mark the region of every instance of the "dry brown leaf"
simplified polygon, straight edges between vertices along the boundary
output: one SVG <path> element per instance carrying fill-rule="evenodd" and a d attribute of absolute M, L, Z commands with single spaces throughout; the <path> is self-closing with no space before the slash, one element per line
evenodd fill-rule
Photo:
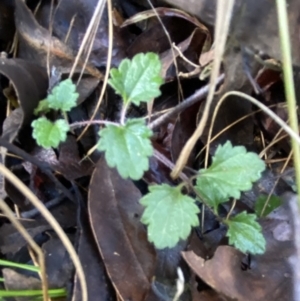
<path fill-rule="evenodd" d="M 103 156 L 98 162 L 92 177 L 89 189 L 89 213 L 91 226 L 109 276 L 119 296 L 123 300 L 144 301 L 150 291 L 151 279 L 154 275 L 156 255 L 154 248 L 148 241 L 146 231 L 140 220 L 143 208 L 139 203 L 141 197 L 141 193 L 135 186 L 131 180 L 125 180 L 121 178 L 116 170 L 108 167 Z"/>

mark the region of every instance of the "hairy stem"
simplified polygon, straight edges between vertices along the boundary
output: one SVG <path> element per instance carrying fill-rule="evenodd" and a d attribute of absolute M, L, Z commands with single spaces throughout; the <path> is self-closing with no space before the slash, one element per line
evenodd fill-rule
<path fill-rule="evenodd" d="M 88 125 L 108 125 L 121 126 L 118 123 L 104 120 L 87 120 L 89 121 L 75 122 L 71 124 L 70 123 L 70 128 L 73 129 L 79 128 Z"/>

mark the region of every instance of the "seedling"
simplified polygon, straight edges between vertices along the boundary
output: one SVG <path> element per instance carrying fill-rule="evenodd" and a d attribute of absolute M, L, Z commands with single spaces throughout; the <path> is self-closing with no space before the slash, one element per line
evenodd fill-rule
<path fill-rule="evenodd" d="M 79 95 L 76 91 L 76 87 L 69 78 L 63 81 L 57 86 L 53 88 L 52 92 L 48 95 L 46 99 L 41 101 L 38 106 L 35 110 L 35 114 L 44 113 L 48 113 L 51 109 L 54 110 L 59 111 L 64 115 L 76 106 L 76 101 Z M 60 143 L 65 141 L 67 137 L 67 132 L 71 129 L 66 119 L 59 119 L 54 122 L 51 121 L 44 116 L 37 119 L 32 122 L 33 132 L 33 139 L 34 137 L 39 145 L 45 148 L 57 147 Z"/>
<path fill-rule="evenodd" d="M 219 146 L 213 158 L 213 162 L 209 168 L 200 170 L 196 178 L 196 185 L 191 187 L 186 183 L 181 183 L 176 188 L 166 184 L 149 186 L 149 192 L 139 201 L 145 208 L 141 221 L 148 226 L 148 239 L 158 248 L 174 247 L 181 239 L 185 239 L 189 236 L 191 229 L 199 224 L 198 215 L 200 211 L 195 199 L 182 193 L 182 189 L 186 185 L 193 189 L 199 200 L 205 203 L 212 211 L 228 228 L 227 234 L 230 243 L 242 251 L 257 254 L 263 253 L 265 249 L 265 243 L 261 227 L 256 220 L 257 216 L 243 212 L 235 216 L 229 216 L 225 219 L 221 219 L 218 212 L 218 206 L 232 198 L 239 199 L 241 192 L 250 190 L 253 183 L 259 179 L 266 166 L 256 153 L 248 152 L 241 146 L 233 147 L 230 142 L 226 142 L 223 146 Z M 118 69 L 113 68 L 110 72 L 111 77 L 109 81 L 110 86 L 123 98 L 123 105 L 120 118 L 118 123 L 101 120 L 95 121 L 93 123 L 106 125 L 99 132 L 99 141 L 96 147 L 105 153 L 107 164 L 111 167 L 115 167 L 123 178 L 141 179 L 145 171 L 149 170 L 149 159 L 153 154 L 153 149 L 150 139 L 153 133 L 146 125 L 144 120 L 138 118 L 126 119 L 127 110 L 132 102 L 137 106 L 142 102 L 148 102 L 160 95 L 160 87 L 163 82 L 161 75 L 161 63 L 157 54 L 150 53 L 136 55 L 132 60 L 126 59 L 122 61 Z M 68 130 L 72 127 L 86 124 L 89 122 L 81 122 L 69 125 L 65 119 L 60 119 L 53 122 L 48 120 L 44 116 L 32 122 L 34 137 L 39 145 L 46 148 L 58 146 L 60 142 L 65 141 Z M 75 90 L 75 86 L 69 79 L 60 83 L 45 100 L 41 101 L 35 113 L 46 113 L 52 109 L 61 111 L 63 116 L 75 106 L 78 95 Z"/>

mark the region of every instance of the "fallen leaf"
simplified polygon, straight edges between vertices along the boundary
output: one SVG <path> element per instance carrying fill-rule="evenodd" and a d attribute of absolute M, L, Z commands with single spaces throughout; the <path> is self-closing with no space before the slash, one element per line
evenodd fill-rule
<path fill-rule="evenodd" d="M 31 122 L 33 111 L 37 105 L 39 101 L 45 97 L 47 92 L 48 84 L 48 78 L 46 72 L 46 70 L 33 63 L 20 59 L 8 59 L 0 58 L 0 73 L 4 76 L 9 79 L 12 84 L 17 95 L 17 99 L 22 109 L 23 117 L 20 121 L 20 127 L 27 124 Z M 7 139 L 12 142 L 13 137 Z"/>
<path fill-rule="evenodd" d="M 12 143 L 16 138 L 21 128 L 29 123 L 32 119 L 33 111 L 41 98 L 45 97 L 48 85 L 48 80 L 47 75 L 44 69 L 33 63 L 20 59 L 10 59 L 0 58 L 0 74 L 6 77 L 10 82 L 12 84 L 11 93 L 15 95 L 11 96 L 18 99 L 16 105 L 20 104 L 20 107 L 15 109 L 4 121 L 2 127 L 2 137 Z M 0 176 L 0 195 L 3 200 L 6 196 L 5 181 L 2 174 Z M 6 148 L 0 147 L 1 154 L 0 157 L 0 162 L 5 165 L 6 163 Z"/>
<path fill-rule="evenodd" d="M 79 234 L 78 247 L 77 252 L 83 268 L 85 274 L 87 285 L 88 297 L 89 297 L 88 301 L 95 301 L 95 296 L 99 296 L 98 297 L 97 301 L 111 301 L 115 296 L 114 290 L 110 282 L 102 260 L 97 248 L 96 242 L 95 242 L 92 231 L 89 224 L 88 219 L 87 213 L 82 207 L 80 210 L 80 221 L 78 225 L 78 236 Z M 81 289 L 80 282 L 78 278 L 78 274 L 75 274 L 74 280 L 74 284 L 73 295 L 72 301 L 81 301 Z"/>
<path fill-rule="evenodd" d="M 74 62 L 76 53 L 65 44 L 57 38 L 52 36 L 51 35 L 48 30 L 39 25 L 33 14 L 22 0 L 15 0 L 15 21 L 18 34 L 20 40 L 19 49 L 19 57 L 33 60 L 45 68 L 48 64 L 48 58 L 49 60 L 49 65 L 59 68 L 61 73 L 69 73 Z M 94 67 L 89 64 L 85 67 L 85 72 L 99 79 L 102 79 L 102 74 Z M 83 66 L 83 62 L 80 61 L 76 70 L 79 71 Z"/>
<path fill-rule="evenodd" d="M 94 13 L 98 1 L 92 0 L 93 1 L 78 0 L 74 2 L 67 0 L 62 0 L 53 4 L 55 5 L 52 8 L 53 3 L 49 1 L 43 1 L 40 6 L 35 16 L 40 25 L 44 28 L 47 29 L 51 28 L 53 36 L 54 36 L 64 43 L 71 49 L 77 53 L 82 43 L 85 34 Z M 105 67 L 106 65 L 109 40 L 108 35 L 108 19 L 106 9 L 104 9 L 103 13 L 93 41 L 90 55 L 89 62 L 98 68 Z M 124 37 L 120 31 L 119 27 L 114 27 L 114 39 L 112 55 L 112 65 L 116 67 L 125 56 L 124 50 L 127 48 Z M 88 44 L 84 47 L 87 48 Z"/>
<path fill-rule="evenodd" d="M 235 300 L 252 301 L 258 301 L 275 300 L 288 301 L 293 300 L 292 273 L 289 258 L 294 254 L 295 250 L 294 244 L 292 240 L 279 241 L 274 235 L 273 231 L 282 221 L 266 219 L 262 221 L 263 232 L 267 242 L 266 252 L 261 255 L 250 256 L 250 267 L 246 270 L 242 270 L 242 262 L 245 255 L 237 250 L 229 246 L 219 246 L 216 251 L 213 257 L 209 260 L 199 257 L 192 251 L 182 252 L 184 258 L 190 267 L 200 278 L 217 291 Z"/>
<path fill-rule="evenodd" d="M 139 202 L 141 195 L 140 191 L 136 188 L 131 180 L 126 180 L 122 179 L 116 170 L 108 167 L 103 157 L 97 163 L 97 164 L 90 183 L 88 207 L 91 225 L 98 246 L 109 276 L 119 296 L 123 300 L 131 300 L 140 301 L 145 300 L 150 290 L 151 279 L 154 274 L 156 254 L 152 245 L 148 242 L 146 231 L 140 220 L 143 209 Z"/>
<path fill-rule="evenodd" d="M 230 35 L 234 36 L 234 40 L 245 46 L 258 52 L 260 51 L 276 59 L 280 59 L 281 55 L 278 31 L 278 23 L 276 8 L 276 1 L 263 0 L 259 1 L 245 0 L 236 0 L 234 11 L 231 21 Z M 193 0 L 165 0 L 163 1 L 190 13 L 206 23 L 210 25 L 214 25 L 216 13 L 216 7 L 218 0 L 205 0 L 201 1 Z M 291 45 L 293 56 L 293 63 L 298 66 L 300 62 L 299 48 L 300 44 L 298 33 L 300 10 L 300 3 L 296 0 L 287 0 L 288 17 L 290 25 Z M 231 43 L 231 47 L 235 47 L 234 43 Z"/>

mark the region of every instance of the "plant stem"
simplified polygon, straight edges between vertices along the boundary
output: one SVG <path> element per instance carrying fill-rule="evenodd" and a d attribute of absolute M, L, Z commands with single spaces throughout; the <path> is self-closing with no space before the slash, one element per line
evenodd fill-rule
<path fill-rule="evenodd" d="M 290 123 L 290 125 L 294 132 L 298 133 L 298 126 L 297 109 L 294 84 L 292 65 L 291 52 L 287 12 L 287 5 L 286 0 L 276 0 L 279 27 L 279 31 L 281 47 L 282 55 L 283 71 L 285 92 L 288 108 L 288 112 Z M 293 155 L 297 189 L 298 197 L 298 205 L 300 208 L 300 200 L 299 196 L 300 190 L 300 151 L 299 146 L 293 136 L 291 142 L 292 143 Z"/>
<path fill-rule="evenodd" d="M 18 263 L 13 262 L 1 259 L 0 260 L 0 266 L 13 267 L 26 270 L 29 271 L 35 272 L 39 272 L 40 270 L 40 268 L 32 265 L 30 265 Z"/>
<path fill-rule="evenodd" d="M 67 114 L 65 111 L 62 111 L 62 114 L 66 122 L 69 124 L 69 122 Z"/>
<path fill-rule="evenodd" d="M 190 187 L 196 195 L 198 197 L 199 201 L 203 203 L 208 209 L 208 210 L 212 212 L 214 216 L 216 216 L 217 220 L 219 217 L 219 216 L 208 204 L 204 199 L 199 193 L 195 187 L 195 185 L 194 187 L 191 183 Z"/>
<path fill-rule="evenodd" d="M 42 290 L 14 290 L 8 291 L 4 290 L 0 290 L 0 297 L 27 297 L 42 296 Z M 48 293 L 50 297 L 61 297 L 66 296 L 66 291 L 63 287 L 62 289 L 52 289 L 48 290 Z"/>
<path fill-rule="evenodd" d="M 234 199 L 231 207 L 226 217 L 226 221 L 229 219 L 236 205 L 237 200 L 235 199 Z"/>
<path fill-rule="evenodd" d="M 127 111 L 129 105 L 129 101 L 128 103 L 123 103 L 122 109 L 121 112 L 120 120 L 120 124 L 123 125 L 125 124 L 125 120 Z"/>
<path fill-rule="evenodd" d="M 108 125 L 121 126 L 118 123 L 104 120 L 88 120 L 90 121 L 75 122 L 71 124 L 70 123 L 70 128 L 75 129 L 75 128 L 79 128 L 88 125 L 93 125 L 91 124 L 98 125 Z"/>

